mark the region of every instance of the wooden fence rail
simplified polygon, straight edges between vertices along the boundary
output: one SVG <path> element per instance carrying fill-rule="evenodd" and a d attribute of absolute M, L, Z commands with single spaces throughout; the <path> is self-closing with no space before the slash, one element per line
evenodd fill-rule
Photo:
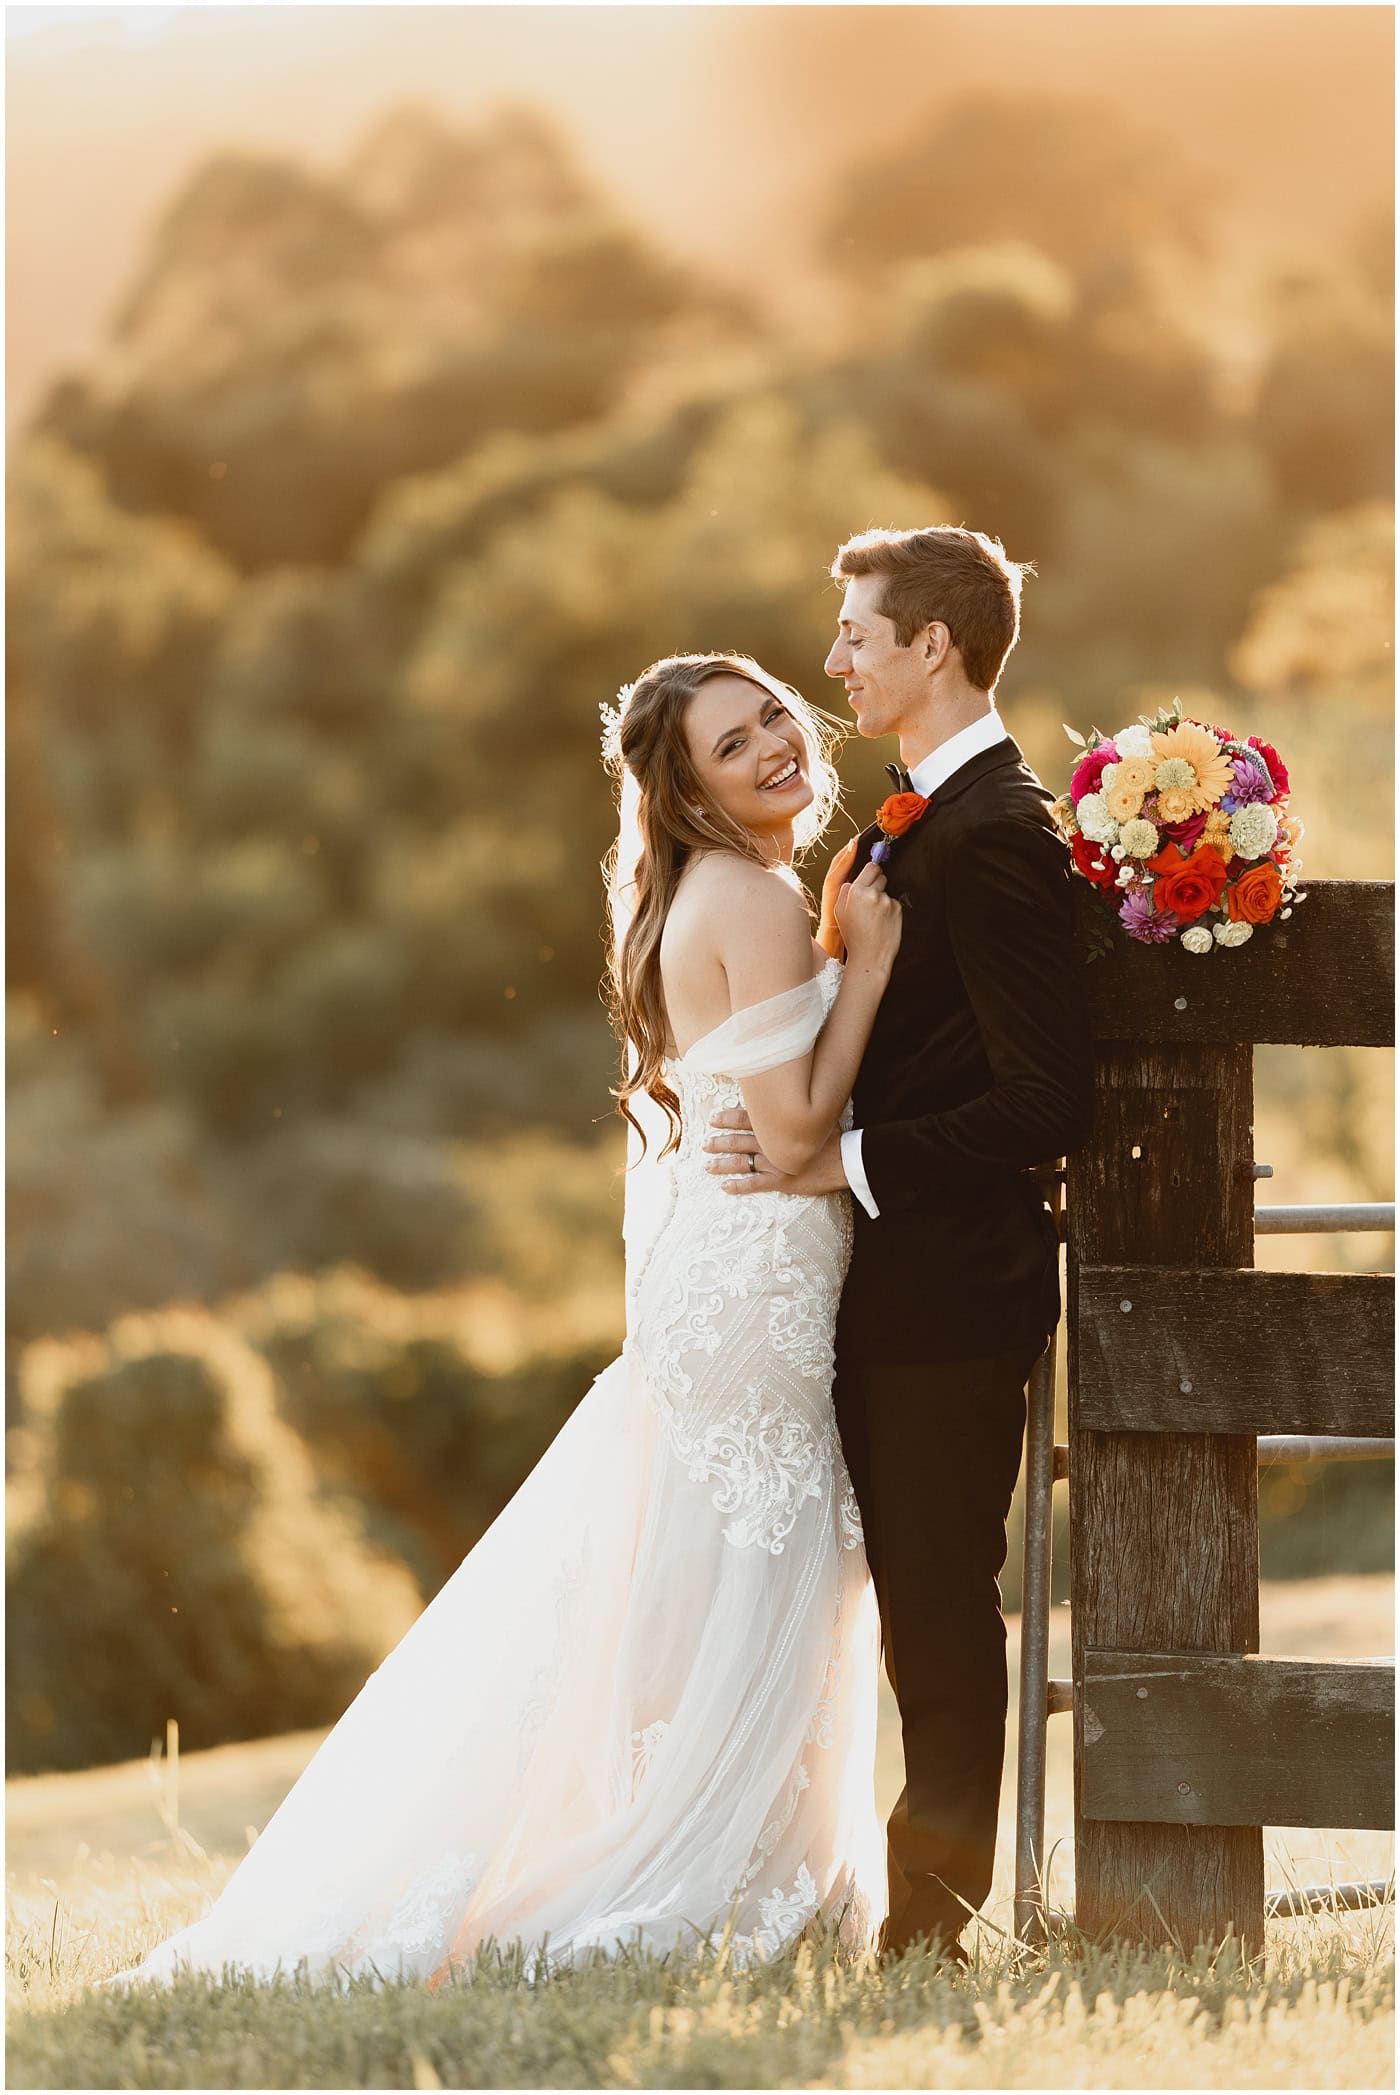
<path fill-rule="evenodd" d="M 1234 1932 L 1251 1951 L 1262 1944 L 1265 1910 L 1263 1824 L 1393 1825 L 1394 1668 L 1259 1658 L 1257 1436 L 1284 1433 L 1370 1437 L 1393 1435 L 1393 1282 L 1386 1276 L 1254 1272 L 1252 1047 L 1258 1042 L 1382 1046 L 1394 1040 L 1394 915 L 1390 884 L 1314 882 L 1295 915 L 1236 950 L 1205 955 L 1121 944 L 1088 968 L 1098 1064 L 1097 1127 L 1065 1172 L 1077 1924 L 1087 1931 L 1190 1946 Z"/>

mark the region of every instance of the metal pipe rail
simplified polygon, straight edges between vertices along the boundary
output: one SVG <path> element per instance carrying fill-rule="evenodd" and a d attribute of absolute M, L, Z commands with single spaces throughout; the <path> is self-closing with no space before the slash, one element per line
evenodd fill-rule
<path fill-rule="evenodd" d="M 1055 1334 L 1033 1369 L 1027 1391 L 1026 1466 L 1019 1686 L 1014 1933 L 1024 1943 L 1045 1942 L 1047 1916 L 1043 1901 L 1046 1729 L 1049 1716 L 1073 1711 L 1073 1682 L 1047 1677 L 1053 1541 L 1053 1484 L 1069 1476 L 1069 1450 L 1054 1439 Z M 1255 1235 L 1395 1230 L 1394 1202 L 1255 1207 Z M 1297 1460 L 1312 1462 L 1392 1459 L 1395 1440 L 1285 1435 L 1258 1438 L 1260 1461 Z M 1358 1910 L 1394 1899 L 1393 1881 L 1270 1893 L 1266 1909 L 1270 1919 L 1319 1910 Z M 1066 1175 L 1062 1164 L 1035 1172 L 1064 1239 L 1063 1193 Z M 1256 1162 L 1251 1169 L 1256 1180 L 1272 1178 L 1273 1166 Z M 1049 1920 L 1069 1924 L 1071 1917 L 1051 1911 Z"/>
<path fill-rule="evenodd" d="M 1277 1460 L 1319 1462 L 1386 1460 L 1395 1458 L 1395 1439 L 1361 1438 L 1341 1436 L 1310 1436 L 1281 1435 L 1259 1437 L 1257 1444 L 1260 1462 Z"/>
<path fill-rule="evenodd" d="M 1045 1938 L 1041 1898 L 1045 1813 L 1047 1723 L 1051 1710 L 1052 1683 L 1047 1675 L 1053 1534 L 1052 1487 L 1057 1471 L 1054 1414 L 1056 1339 L 1053 1333 L 1049 1346 L 1033 1366 L 1027 1392 L 1026 1464 L 1019 1688 L 1014 1934 L 1023 1941 Z"/>
<path fill-rule="evenodd" d="M 1275 1892 L 1268 1895 L 1266 1910 L 1267 1918 L 1293 1917 L 1316 1911 L 1352 1911 L 1365 1910 L 1394 1902 L 1394 1879 L 1387 1879 Z"/>
<path fill-rule="evenodd" d="M 1254 1211 L 1255 1235 L 1355 1232 L 1393 1232 L 1395 1227 L 1395 1208 L 1393 1203 L 1346 1203 L 1327 1205 L 1257 1206 Z"/>

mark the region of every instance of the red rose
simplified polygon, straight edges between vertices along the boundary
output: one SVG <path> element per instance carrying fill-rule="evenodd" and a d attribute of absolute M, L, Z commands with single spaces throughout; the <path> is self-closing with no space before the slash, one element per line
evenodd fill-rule
<path fill-rule="evenodd" d="M 1193 922 L 1218 900 L 1226 885 L 1227 871 L 1223 857 L 1211 846 L 1202 844 L 1186 859 L 1174 843 L 1169 845 L 1146 863 L 1156 877 L 1153 893 L 1153 906 L 1158 911 L 1171 910 L 1183 925 Z"/>
<path fill-rule="evenodd" d="M 1110 888 L 1116 886 L 1117 866 L 1111 857 L 1107 846 L 1094 843 L 1081 832 L 1074 835 L 1070 841 L 1076 869 L 1095 886 Z"/>

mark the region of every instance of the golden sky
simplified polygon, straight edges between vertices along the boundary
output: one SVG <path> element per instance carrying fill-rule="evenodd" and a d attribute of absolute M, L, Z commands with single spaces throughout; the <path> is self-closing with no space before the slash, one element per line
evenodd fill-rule
<path fill-rule="evenodd" d="M 333 167 L 390 104 L 416 98 L 469 122 L 504 98 L 534 100 L 560 117 L 587 168 L 663 237 L 714 266 L 754 280 L 798 266 L 803 200 L 849 157 L 971 84 L 1105 93 L 1176 135 L 1220 182 L 1236 236 L 1265 250 L 1298 241 L 1323 246 L 1392 188 L 1393 12 L 1390 6 L 1225 6 L 294 6 L 14 6 L 7 9 L 7 327 L 10 419 L 23 415 L 55 373 L 87 353 L 133 269 L 154 219 L 202 155 L 233 144 Z"/>

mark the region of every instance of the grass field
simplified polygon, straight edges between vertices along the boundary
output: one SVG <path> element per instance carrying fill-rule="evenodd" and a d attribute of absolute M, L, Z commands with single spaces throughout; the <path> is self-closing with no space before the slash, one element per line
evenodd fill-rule
<path fill-rule="evenodd" d="M 509 1954 L 477 1966 L 470 1983 L 433 1996 L 416 1986 L 334 1992 L 295 1986 L 217 1988 L 192 1978 L 173 1990 L 111 1995 L 88 1990 L 198 1911 L 316 1747 L 310 1732 L 184 1758 L 177 1771 L 145 1763 L 8 1785 L 8 2087 L 807 2087 L 1381 2088 L 1393 2085 L 1393 1930 L 1390 1910 L 1271 1923 L 1265 1957 L 1244 1970 L 1228 1944 L 1218 1956 L 1100 1950 L 1072 1938 L 1031 1959 L 1008 1944 L 1015 1769 L 1008 1754 L 998 1875 L 968 1974 L 950 1974 L 915 1956 L 883 1970 L 810 1942 L 764 1968 L 734 1970 L 723 1947 L 686 1968 L 629 1958 L 527 1986 Z M 1262 1598 L 1265 1650 L 1331 1657 L 1386 1655 L 1392 1648 L 1393 1581 L 1378 1577 L 1265 1585 Z M 1271 1884 L 1386 1876 L 1392 1867 L 1389 1835 L 1271 1829 L 1265 1834 Z M 1055 1904 L 1073 1907 L 1068 1722 L 1051 1723 L 1047 1824 Z M 886 1804 L 900 1783 L 898 1742 L 886 1709 L 877 1782 Z M 1067 1623 L 1059 1623 L 1051 1671 L 1068 1672 Z"/>

